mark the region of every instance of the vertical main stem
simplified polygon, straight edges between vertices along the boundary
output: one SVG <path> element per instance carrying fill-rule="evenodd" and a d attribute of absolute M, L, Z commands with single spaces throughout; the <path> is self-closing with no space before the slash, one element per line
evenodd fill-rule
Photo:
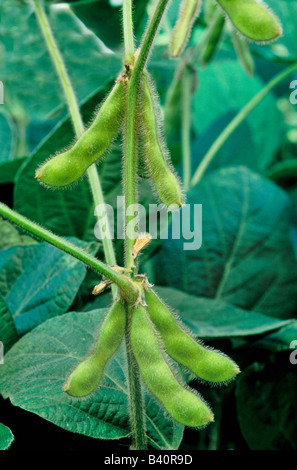
<path fill-rule="evenodd" d="M 144 69 L 157 31 L 169 0 L 158 0 L 154 12 L 146 30 L 141 44 L 141 48 L 137 59 L 132 69 L 132 75 L 128 81 L 127 90 L 126 115 L 125 125 L 124 162 L 125 210 L 125 267 L 131 269 L 131 254 L 134 243 L 134 237 L 129 228 L 129 223 L 133 216 L 127 214 L 128 209 L 137 203 L 137 119 L 138 95 L 142 73 Z M 132 351 L 130 335 L 131 318 L 133 310 L 127 307 L 126 343 L 128 366 L 129 393 L 130 405 L 130 416 L 133 445 L 133 450 L 147 450 L 144 415 L 144 401 L 140 374 L 138 366 Z M 132 6 L 130 1 L 124 0 L 124 6 L 123 10 L 124 20 L 124 30 L 125 34 L 130 35 L 129 31 L 133 31 L 133 26 L 129 23 L 132 19 L 131 8 Z M 125 40 L 125 57 L 129 56 L 131 48 L 129 44 L 129 36 Z"/>
<path fill-rule="evenodd" d="M 185 67 L 183 72 L 182 79 L 182 146 L 183 168 L 183 182 L 184 190 L 187 192 L 190 186 L 191 176 L 191 106 L 192 84 L 192 76 L 191 71 L 189 67 Z"/>
<path fill-rule="evenodd" d="M 45 12 L 39 1 L 40 0 L 34 0 L 35 10 L 37 18 L 49 52 L 64 92 L 69 111 L 77 139 L 84 132 L 84 125 L 82 120 L 78 103 L 63 59 L 53 34 Z M 95 206 L 99 204 L 104 204 L 104 198 L 100 181 L 96 167 L 94 163 L 87 171 L 90 186 Z M 106 262 L 109 265 L 116 265 L 116 258 L 111 238 L 106 237 L 102 239 L 103 248 Z M 113 285 L 113 294 L 116 295 L 116 289 Z"/>
<path fill-rule="evenodd" d="M 125 64 L 133 65 L 134 61 L 134 55 L 135 51 L 134 44 L 133 23 L 132 16 L 132 0 L 123 0 L 123 27 L 124 31 L 125 53 Z"/>
<path fill-rule="evenodd" d="M 135 206 L 137 199 L 137 139 L 135 125 L 135 119 L 137 103 L 137 95 L 134 83 L 129 80 L 127 87 L 127 95 L 125 121 L 125 134 L 124 177 L 125 199 L 125 267 L 131 269 L 131 253 L 133 248 L 135 235 L 128 229 L 131 218 L 127 213 L 129 207 Z M 127 305 L 126 308 L 126 330 L 125 334 L 127 355 L 130 417 L 131 432 L 132 438 L 132 446 L 133 450 L 147 450 L 144 411 L 144 402 L 140 371 L 132 350 L 130 334 L 133 309 Z M 134 65 L 134 47 L 132 13 L 132 4 L 131 0 L 124 0 L 123 7 L 123 16 L 125 47 L 125 64 Z"/>

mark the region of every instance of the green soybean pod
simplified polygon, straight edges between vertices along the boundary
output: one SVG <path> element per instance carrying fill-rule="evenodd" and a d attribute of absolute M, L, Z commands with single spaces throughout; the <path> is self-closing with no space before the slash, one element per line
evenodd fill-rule
<path fill-rule="evenodd" d="M 249 44 L 246 39 L 241 37 L 234 31 L 232 31 L 232 40 L 237 56 L 238 59 L 244 69 L 248 74 L 248 75 L 253 76 L 254 74 L 254 62 L 250 49 Z"/>
<path fill-rule="evenodd" d="M 232 379 L 240 372 L 238 366 L 227 356 L 215 350 L 205 347 L 200 343 L 194 339 L 181 328 L 172 314 L 153 290 L 149 289 L 145 294 L 145 298 L 149 315 L 153 323 L 161 337 L 166 351 L 173 359 L 186 367 L 197 376 L 206 381 L 216 383 L 223 383 Z"/>
<path fill-rule="evenodd" d="M 224 31 L 225 21 L 223 14 L 217 9 L 214 14 L 205 32 L 205 35 L 202 41 L 201 46 L 200 54 L 199 55 L 201 64 L 205 66 L 211 61 L 215 54 L 217 50 Z"/>
<path fill-rule="evenodd" d="M 225 12 L 237 30 L 251 41 L 263 43 L 277 39 L 282 33 L 282 29 L 278 19 L 264 3 L 254 0 L 216 0 Z"/>
<path fill-rule="evenodd" d="M 102 324 L 96 344 L 94 349 L 89 356 L 80 363 L 69 376 L 64 386 L 64 391 L 68 394 L 74 397 L 83 397 L 88 395 L 94 391 L 101 381 L 106 364 L 117 350 L 122 342 L 125 330 L 126 318 L 124 307 L 122 301 L 116 301 L 112 306 Z"/>
<path fill-rule="evenodd" d="M 194 23 L 200 12 L 201 8 L 201 0 L 182 0 L 180 7 L 179 16 L 173 31 L 171 38 L 169 49 L 169 53 L 171 57 L 178 57 L 183 51 L 187 43 L 191 33 Z"/>
<path fill-rule="evenodd" d="M 145 163 L 149 174 L 153 181 L 158 194 L 162 202 L 168 207 L 175 205 L 180 208 L 183 204 L 183 196 L 180 184 L 176 175 L 169 161 L 168 151 L 163 140 L 159 127 L 157 112 L 152 86 L 146 72 L 143 77 L 142 88 L 142 99 L 140 112 L 141 122 L 141 133 Z"/>
<path fill-rule="evenodd" d="M 197 395 L 181 385 L 174 375 L 165 358 L 160 348 L 160 345 L 148 315 L 145 307 L 139 305 L 133 312 L 131 327 L 131 340 L 132 350 L 139 367 L 142 376 L 149 389 L 159 400 L 171 416 L 177 421 L 185 426 L 196 427 L 201 427 L 206 425 L 213 420 L 213 414 L 205 402 Z"/>
<path fill-rule="evenodd" d="M 90 126 L 75 143 L 71 148 L 51 158 L 40 167 L 36 172 L 36 176 L 43 184 L 54 187 L 62 187 L 73 183 L 82 177 L 86 170 L 102 156 L 108 148 L 121 125 L 123 120 L 125 103 L 125 85 L 121 82 L 115 84 L 112 90 L 99 109 L 93 122 Z"/>

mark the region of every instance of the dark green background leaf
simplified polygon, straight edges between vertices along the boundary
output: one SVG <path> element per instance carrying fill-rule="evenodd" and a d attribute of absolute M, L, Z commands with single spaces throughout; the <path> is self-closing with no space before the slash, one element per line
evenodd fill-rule
<path fill-rule="evenodd" d="M 4 355 L 8 351 L 13 344 L 18 340 L 18 335 L 14 321 L 6 303 L 2 295 L 0 293 L 0 340 L 3 344 L 4 348 Z"/>
<path fill-rule="evenodd" d="M 214 62 L 199 72 L 199 86 L 194 97 L 194 119 L 193 125 L 198 135 L 209 133 L 203 136 L 202 147 L 207 149 L 218 135 L 218 131 L 223 129 L 240 110 L 265 85 L 256 77 L 248 77 L 237 60 L 222 60 Z M 274 97 L 271 93 L 253 110 L 242 125 L 237 128 L 230 139 L 224 144 L 215 157 L 210 169 L 231 165 L 241 164 L 258 171 L 263 171 L 273 160 L 282 140 L 283 132 L 283 122 Z M 193 156 L 196 166 L 203 155 L 199 154 Z"/>
<path fill-rule="evenodd" d="M 202 204 L 203 212 L 203 220 L 202 224 L 203 236 L 202 247 L 198 250 L 184 250 L 183 244 L 188 240 L 180 239 L 164 240 L 155 260 L 156 282 L 161 285 L 167 285 L 198 296 L 220 299 L 242 308 L 281 318 L 288 318 L 296 314 L 297 300 L 296 290 L 297 280 L 297 267 L 290 235 L 290 203 L 285 193 L 272 183 L 243 167 L 235 167 L 221 170 L 210 175 L 189 192 L 187 203 L 192 205 L 191 217 L 193 222 L 193 204 Z"/>
<path fill-rule="evenodd" d="M 296 450 L 297 446 L 296 442 L 297 428 L 296 416 L 297 410 L 296 398 L 297 378 L 296 371 L 292 370 L 288 371 L 287 365 L 290 358 L 286 358 L 287 363 L 282 367 L 271 364 L 264 367 L 256 364 L 251 366 L 240 375 L 237 382 L 236 393 L 237 408 L 240 427 L 245 439 L 252 450 Z"/>
<path fill-rule="evenodd" d="M 10 429 L 6 426 L 1 423 L 0 424 L 0 450 L 6 450 L 9 448 L 12 443 L 14 439 L 14 437 Z"/>

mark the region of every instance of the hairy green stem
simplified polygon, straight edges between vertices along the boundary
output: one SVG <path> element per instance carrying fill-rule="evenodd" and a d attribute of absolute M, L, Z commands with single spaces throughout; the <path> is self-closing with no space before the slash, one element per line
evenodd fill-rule
<path fill-rule="evenodd" d="M 183 182 L 184 190 L 187 192 L 190 186 L 191 176 L 191 108 L 192 86 L 192 75 L 191 71 L 189 67 L 185 67 L 182 77 L 182 147 L 183 169 Z"/>
<path fill-rule="evenodd" d="M 138 295 L 138 291 L 133 284 L 129 277 L 126 276 L 119 273 L 82 249 L 62 237 L 56 235 L 14 211 L 4 204 L 0 202 L 0 216 L 10 221 L 31 234 L 36 238 L 40 240 L 45 241 L 64 252 L 69 254 L 100 274 L 106 277 L 115 283 L 124 293 L 128 295 L 128 301 L 135 301 Z"/>
<path fill-rule="evenodd" d="M 64 92 L 69 111 L 77 138 L 84 132 L 84 125 L 82 120 L 78 103 L 63 59 L 53 34 L 48 20 L 44 10 L 39 1 L 40 0 L 34 0 L 35 10 L 39 25 L 44 37 L 44 39 Z M 95 163 L 87 171 L 90 187 L 95 205 L 104 204 L 104 199 L 100 181 Z M 102 240 L 103 248 L 106 262 L 110 265 L 115 265 L 116 263 L 115 253 L 113 247 L 112 240 L 105 236 Z M 113 294 L 116 295 L 116 291 L 113 287 Z"/>
<path fill-rule="evenodd" d="M 137 100 L 141 76 L 144 69 L 156 34 L 161 20 L 169 0 L 159 0 L 154 13 L 149 23 L 143 39 L 140 51 L 127 86 L 126 118 L 125 120 L 124 151 L 125 155 L 124 162 L 125 211 L 125 225 L 126 229 L 125 240 L 125 266 L 130 269 L 132 267 L 131 258 L 131 254 L 134 243 L 134 236 L 129 229 L 129 223 L 134 217 L 128 214 L 128 210 L 137 203 L 137 112 L 138 100 Z M 131 312 L 127 309 L 126 344 L 128 368 L 129 397 L 130 403 L 130 418 L 132 438 L 132 446 L 134 450 L 147 450 L 144 416 L 144 403 L 140 372 L 132 351 L 130 334 Z M 133 27 L 126 23 L 133 20 L 131 15 L 123 9 L 124 16 L 124 32 L 129 35 Z M 129 38 L 125 38 L 126 54 L 130 47 Z M 129 1 L 125 6 L 128 8 Z"/>
<path fill-rule="evenodd" d="M 297 68 L 297 63 L 295 63 L 277 75 L 245 105 L 235 117 L 218 137 L 214 142 L 204 157 L 197 169 L 191 181 L 191 186 L 195 186 L 202 178 L 205 172 L 217 153 L 231 135 L 250 113 L 266 96 L 270 91 L 282 81 L 293 73 Z"/>
<path fill-rule="evenodd" d="M 123 0 L 123 27 L 124 31 L 125 53 L 125 59 L 124 57 L 125 64 L 133 65 L 134 61 L 134 55 L 135 51 L 134 44 L 133 23 L 132 18 L 132 0 Z"/>
<path fill-rule="evenodd" d="M 131 343 L 131 325 L 133 310 L 126 305 L 126 330 L 125 335 L 127 356 L 129 396 L 130 418 L 132 441 L 132 450 L 146 450 L 147 446 L 144 417 L 144 399 L 139 368 L 133 353 Z"/>
<path fill-rule="evenodd" d="M 125 142 L 124 146 L 125 150 L 124 168 L 125 182 L 125 210 L 126 216 L 125 223 L 126 228 L 125 247 L 125 266 L 131 269 L 131 253 L 134 244 L 134 240 L 131 231 L 126 231 L 133 216 L 127 214 L 128 208 L 136 204 L 137 200 L 136 194 L 137 194 L 137 138 L 137 99 L 141 75 L 144 69 L 150 53 L 155 36 L 157 33 L 160 23 L 166 8 L 170 0 L 159 0 L 157 4 L 154 12 L 142 39 L 140 51 L 127 87 L 127 105 L 125 127 Z"/>
<path fill-rule="evenodd" d="M 125 265 L 129 270 L 131 267 L 131 253 L 133 248 L 135 235 L 129 231 L 129 223 L 133 217 L 128 215 L 128 208 L 136 204 L 137 198 L 137 139 L 134 119 L 136 118 L 132 110 L 136 110 L 137 102 L 137 96 L 133 88 L 131 91 L 131 82 L 129 81 L 127 87 L 127 95 L 125 119 L 125 131 L 124 135 L 125 141 L 124 174 L 125 181 L 124 185 L 125 189 Z M 126 324 L 125 333 L 128 375 L 129 399 L 129 412 L 133 450 L 147 450 L 144 416 L 144 403 L 142 386 L 139 368 L 132 351 L 131 340 L 131 322 L 133 310 L 126 305 Z M 133 31 L 132 16 L 132 6 L 131 1 L 124 1 L 123 8 L 123 16 L 125 43 L 125 63 L 128 63 L 130 57 L 133 49 L 133 64 L 134 62 L 134 43 L 132 34 L 133 47 L 131 44 L 131 31 Z"/>

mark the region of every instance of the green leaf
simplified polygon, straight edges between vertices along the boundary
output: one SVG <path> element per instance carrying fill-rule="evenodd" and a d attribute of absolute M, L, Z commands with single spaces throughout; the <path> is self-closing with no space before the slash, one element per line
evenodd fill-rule
<path fill-rule="evenodd" d="M 106 314 L 106 310 L 97 310 L 92 312 L 84 313 L 73 312 L 48 320 L 26 335 L 11 349 L 5 358 L 5 364 L 0 369 L 0 386 L 1 392 L 5 398 L 9 397 L 13 405 L 18 406 L 39 416 L 67 430 L 99 439 L 118 439 L 130 436 L 129 421 L 129 409 L 127 391 L 126 364 L 123 347 L 118 351 L 108 366 L 101 386 L 90 396 L 82 400 L 69 397 L 62 389 L 66 378 L 75 367 L 86 355 L 92 347 L 96 337 L 99 326 Z M 151 396 L 147 395 L 146 400 L 146 415 L 148 439 L 150 444 L 159 449 L 177 449 L 182 438 L 183 427 L 172 422 L 165 412 Z"/>
<path fill-rule="evenodd" d="M 12 443 L 14 439 L 14 437 L 10 429 L 6 426 L 1 423 L 0 424 L 0 450 L 6 450 L 9 448 Z"/>
<path fill-rule="evenodd" d="M 0 291 L 14 319 L 18 332 L 22 334 L 49 318 L 65 313 L 72 303 L 87 271 L 84 265 L 72 257 L 45 243 L 33 245 L 13 247 L 0 252 Z M 89 245 L 76 239 L 75 244 L 94 253 L 94 245 Z"/>
<path fill-rule="evenodd" d="M 0 341 L 2 342 L 4 349 L 4 355 L 8 351 L 13 344 L 18 340 L 18 335 L 14 321 L 6 303 L 2 295 L 0 293 Z M 1 360 L 0 363 L 1 365 Z"/>
<path fill-rule="evenodd" d="M 25 157 L 21 158 L 19 158 L 14 160 L 5 162 L 0 164 L 0 184 L 10 183 L 14 183 L 15 176 L 20 167 L 24 162 L 25 161 Z"/>
<path fill-rule="evenodd" d="M 277 331 L 266 336 L 260 340 L 255 343 L 255 346 L 262 347 L 270 350 L 279 352 L 282 351 L 287 351 L 291 349 L 292 342 L 297 340 L 297 321 L 293 321 L 293 322 L 284 327 Z"/>
<path fill-rule="evenodd" d="M 8 0 L 2 0 L 0 5 L 1 27 L 0 40 L 1 46 L 0 76 L 10 96 L 9 109 L 13 115 L 20 117 L 28 116 L 35 119 L 44 119 L 54 110 L 66 102 L 54 67 L 52 63 L 32 6 L 32 2 L 19 2 Z M 52 5 L 47 11 L 50 24 L 64 60 L 73 86 L 79 101 L 89 95 L 100 84 L 104 85 L 115 76 L 121 67 L 121 60 L 108 51 L 99 39 L 79 21 L 68 6 L 62 6 Z M 60 114 L 64 111 L 60 108 Z"/>
<path fill-rule="evenodd" d="M 279 320 L 256 312 L 244 310 L 236 307 L 221 300 L 208 299 L 187 294 L 176 289 L 156 286 L 156 290 L 160 297 L 178 316 L 187 327 L 197 336 L 207 338 L 239 337 L 251 335 L 257 335 L 284 327 L 289 328 L 296 323 L 294 320 Z"/>
<path fill-rule="evenodd" d="M 254 364 L 240 374 L 236 383 L 236 400 L 239 424 L 244 437 L 249 446 L 252 450 L 297 450 L 296 442 L 297 424 L 295 417 L 297 412 L 296 397 L 297 378 L 296 371 L 290 370 L 284 365 L 271 364 L 264 366 Z"/>
<path fill-rule="evenodd" d="M 6 161 L 10 160 L 12 155 L 13 149 L 13 131 L 12 124 L 13 123 L 9 122 L 8 116 L 2 113 L 0 113 L 0 140 L 1 144 L 0 151 L 0 163 L 6 162 Z"/>
<path fill-rule="evenodd" d="M 18 229 L 13 225 L 1 218 L 0 221 L 0 250 L 6 249 L 16 245 L 28 245 L 38 243 L 34 239 L 29 236 L 20 233 Z"/>
<path fill-rule="evenodd" d="M 238 307 L 285 319 L 296 315 L 297 299 L 296 293 L 297 277 L 297 266 L 290 234 L 290 205 L 286 193 L 270 182 L 243 167 L 234 167 L 216 172 L 203 179 L 201 183 L 190 191 L 187 201 L 191 206 L 191 221 L 193 225 L 193 204 L 202 204 L 203 212 L 202 228 L 203 232 L 203 241 L 200 249 L 184 249 L 184 243 L 190 242 L 184 238 L 164 240 L 161 249 L 155 259 L 156 284 L 171 286 L 197 296 L 223 300 Z M 189 223 L 189 215 L 186 207 L 181 210 L 184 217 L 182 225 L 183 231 Z M 195 230 L 197 235 L 201 229 L 196 221 Z"/>
<path fill-rule="evenodd" d="M 236 60 L 222 60 L 213 62 L 199 73 L 199 86 L 194 97 L 194 127 L 197 133 L 202 139 L 201 143 L 204 153 L 200 152 L 195 156 L 195 164 L 197 165 L 215 139 L 231 120 L 241 109 L 265 85 L 256 77 L 250 78 Z M 273 161 L 282 141 L 283 131 L 283 121 L 273 94 L 269 94 L 250 114 L 245 121 L 226 142 L 219 151 L 209 169 L 215 169 L 219 167 L 240 164 L 261 172 Z M 200 148 L 200 144 L 198 139 L 196 148 Z"/>
<path fill-rule="evenodd" d="M 55 128 L 36 149 L 17 174 L 14 198 L 14 209 L 45 227 L 62 236 L 73 236 L 87 240 L 89 232 L 93 232 L 96 221 L 94 214 L 94 206 L 88 181 L 86 176 L 73 187 L 63 190 L 51 190 L 42 186 L 35 178 L 35 172 L 40 165 L 52 155 L 66 147 L 75 140 L 71 119 L 65 118 Z M 113 152 L 104 159 L 98 167 L 102 182 L 102 187 L 105 195 L 120 184 L 121 164 L 121 154 L 117 146 Z M 88 98 L 81 109 L 84 121 L 89 122 L 98 103 L 103 99 L 102 86 Z"/>

